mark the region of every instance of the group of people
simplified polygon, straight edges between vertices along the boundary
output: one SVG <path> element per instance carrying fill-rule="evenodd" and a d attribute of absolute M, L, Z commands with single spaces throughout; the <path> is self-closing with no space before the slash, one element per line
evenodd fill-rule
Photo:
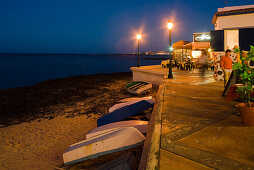
<path fill-rule="evenodd" d="M 230 51 L 229 49 L 225 51 L 225 55 L 222 57 L 221 57 L 220 61 L 220 65 L 224 73 L 224 85 L 225 87 L 230 77 L 232 70 L 232 60 L 230 56 L 231 54 L 231 49 Z M 202 65 L 201 70 L 201 75 L 205 75 L 204 74 L 205 69 L 208 67 L 208 57 L 205 50 L 202 50 L 202 53 L 199 59 L 199 63 Z M 214 70 L 214 67 L 213 68 Z"/>
<path fill-rule="evenodd" d="M 205 50 L 202 50 L 201 55 L 198 59 L 197 61 L 194 61 L 189 58 L 187 60 L 178 62 L 179 61 L 175 60 L 174 66 L 176 66 L 178 70 L 189 71 L 194 70 L 192 69 L 198 68 L 203 72 L 208 69 L 210 68 L 213 72 L 214 68 L 214 63 L 213 61 L 209 59 Z"/>
<path fill-rule="evenodd" d="M 187 61 L 183 62 L 179 62 L 176 60 L 175 59 L 175 64 L 174 64 L 177 68 L 177 70 L 183 70 L 188 71 L 189 70 L 190 71 L 194 69 L 195 67 L 196 69 L 196 64 L 192 61 L 189 59 Z"/>
<path fill-rule="evenodd" d="M 209 58 L 206 51 L 204 50 L 201 51 L 201 55 L 199 58 L 197 62 L 193 62 L 192 60 L 188 59 L 186 61 L 182 61 L 178 62 L 176 59 L 175 61 L 173 65 L 173 66 L 177 67 L 178 70 L 190 71 L 194 69 L 195 68 L 199 68 L 200 70 L 201 75 L 204 75 L 206 70 L 210 67 L 213 72 L 214 68 L 214 62 L 209 60 Z M 220 65 L 224 73 L 224 85 L 225 87 L 230 77 L 232 70 L 232 60 L 230 56 L 231 54 L 231 49 L 230 51 L 229 49 L 225 51 L 225 55 L 220 59 Z"/>

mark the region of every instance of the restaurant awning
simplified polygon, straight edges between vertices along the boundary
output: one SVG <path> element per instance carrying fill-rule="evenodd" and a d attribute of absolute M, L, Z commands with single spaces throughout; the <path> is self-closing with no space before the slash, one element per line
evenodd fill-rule
<path fill-rule="evenodd" d="M 184 46 L 187 44 L 191 44 L 191 42 L 182 40 L 179 41 L 174 43 L 173 44 L 173 49 L 191 49 L 191 46 Z"/>

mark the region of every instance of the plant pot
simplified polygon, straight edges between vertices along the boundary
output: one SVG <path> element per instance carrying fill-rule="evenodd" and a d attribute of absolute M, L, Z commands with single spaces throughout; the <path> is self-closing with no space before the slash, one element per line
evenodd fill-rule
<path fill-rule="evenodd" d="M 249 107 L 248 104 L 244 103 L 241 103 L 237 105 L 237 107 L 240 113 L 240 115 L 242 119 L 243 124 L 247 125 L 248 126 L 254 126 L 254 103 L 252 107 Z"/>

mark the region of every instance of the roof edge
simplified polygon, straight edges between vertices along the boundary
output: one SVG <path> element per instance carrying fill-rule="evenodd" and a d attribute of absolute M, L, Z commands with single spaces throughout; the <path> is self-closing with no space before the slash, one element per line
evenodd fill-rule
<path fill-rule="evenodd" d="M 219 17 L 223 16 L 238 15 L 247 14 L 254 13 L 254 9 L 253 7 L 251 8 L 240 9 L 225 11 L 217 12 L 215 13 L 213 18 L 212 20 L 212 24 L 215 25 L 218 18 Z"/>

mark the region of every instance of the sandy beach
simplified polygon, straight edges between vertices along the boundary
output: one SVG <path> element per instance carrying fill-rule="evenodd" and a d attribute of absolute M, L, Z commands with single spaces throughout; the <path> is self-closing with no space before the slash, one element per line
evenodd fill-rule
<path fill-rule="evenodd" d="M 97 118 L 104 114 L 108 114 L 108 108 L 115 104 L 120 100 L 129 97 L 136 97 L 128 93 L 124 88 L 127 82 L 131 81 L 131 73 L 119 73 L 116 74 L 68 77 L 68 78 L 45 81 L 36 85 L 27 87 L 4 90 L 0 91 L 0 111 L 1 117 L 0 121 L 1 126 L 0 131 L 0 169 L 54 169 L 62 164 L 62 155 L 69 145 L 85 139 L 85 134 L 90 130 L 96 127 L 96 122 Z M 149 94 L 155 96 L 156 92 L 156 88 Z"/>

